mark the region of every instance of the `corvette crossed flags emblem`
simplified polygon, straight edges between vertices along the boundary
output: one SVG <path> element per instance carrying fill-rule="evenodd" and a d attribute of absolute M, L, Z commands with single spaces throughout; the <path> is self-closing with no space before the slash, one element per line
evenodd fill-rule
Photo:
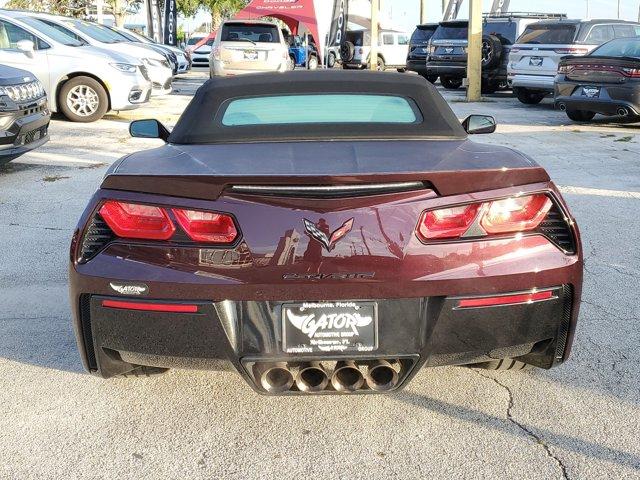
<path fill-rule="evenodd" d="M 306 231 L 311 237 L 323 245 L 328 252 L 331 252 L 334 248 L 336 243 L 349 233 L 353 227 L 354 219 L 351 218 L 329 236 L 318 228 L 315 223 L 303 218 Z"/>

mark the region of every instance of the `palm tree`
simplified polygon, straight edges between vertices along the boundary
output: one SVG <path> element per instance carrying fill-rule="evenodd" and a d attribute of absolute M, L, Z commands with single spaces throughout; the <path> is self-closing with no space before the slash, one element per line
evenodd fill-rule
<path fill-rule="evenodd" d="M 202 0 L 202 6 L 211 12 L 212 31 L 217 31 L 224 19 L 230 17 L 243 7 L 248 3 L 246 0 Z"/>

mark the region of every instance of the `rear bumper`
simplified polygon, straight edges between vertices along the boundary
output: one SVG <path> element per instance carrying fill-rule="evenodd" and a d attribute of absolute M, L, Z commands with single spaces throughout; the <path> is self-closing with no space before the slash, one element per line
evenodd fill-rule
<path fill-rule="evenodd" d="M 554 98 L 556 107 L 563 105 L 566 109 L 573 110 L 582 110 L 591 111 L 605 115 L 617 115 L 620 108 L 626 109 L 630 115 L 636 116 L 640 115 L 640 82 L 630 82 L 627 84 L 602 84 L 596 83 L 595 86 L 601 86 L 600 96 L 596 98 L 590 98 L 582 95 L 582 86 L 593 86 L 587 82 L 581 82 L 565 80 L 564 77 L 558 77 L 555 86 Z"/>
<path fill-rule="evenodd" d="M 450 77 L 455 78 L 466 78 L 466 66 L 464 63 L 456 62 L 426 62 L 426 71 L 427 75 L 434 75 Z"/>
<path fill-rule="evenodd" d="M 426 60 L 426 56 L 421 58 L 408 58 L 406 63 L 407 67 L 406 66 L 407 70 L 417 72 L 417 73 L 426 75 L 427 73 Z"/>
<path fill-rule="evenodd" d="M 225 63 L 218 60 L 214 60 L 211 65 L 211 76 L 234 76 L 248 74 L 271 72 L 283 72 L 287 71 L 287 66 L 286 62 L 271 65 L 269 69 L 243 69 L 231 68 L 234 66 Z"/>
<path fill-rule="evenodd" d="M 554 91 L 554 84 L 555 76 L 517 74 L 509 72 L 507 78 L 508 83 L 510 87 L 516 87 L 525 88 L 538 91 L 542 91 L 550 93 Z"/>

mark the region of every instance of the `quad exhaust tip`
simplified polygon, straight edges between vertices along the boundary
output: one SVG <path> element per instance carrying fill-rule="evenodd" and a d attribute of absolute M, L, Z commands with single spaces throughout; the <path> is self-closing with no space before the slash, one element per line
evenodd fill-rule
<path fill-rule="evenodd" d="M 360 389 L 364 383 L 364 376 L 357 366 L 354 361 L 341 361 L 336 364 L 331 380 L 331 383 L 335 390 L 341 392 L 352 392 Z"/>
<path fill-rule="evenodd" d="M 270 393 L 281 393 L 289 390 L 293 386 L 294 380 L 293 374 L 288 368 L 286 363 L 268 363 L 263 365 L 257 364 L 254 366 L 255 372 L 254 371 L 255 377 L 266 391 Z"/>
<path fill-rule="evenodd" d="M 617 114 L 620 116 L 628 116 L 629 114 L 629 109 L 625 107 L 619 107 L 617 110 Z"/>
<path fill-rule="evenodd" d="M 392 389 L 397 385 L 399 378 L 398 372 L 393 367 L 390 362 L 383 360 L 377 360 L 368 366 L 368 370 L 366 378 L 367 385 L 373 390 L 378 391 L 387 391 Z"/>
<path fill-rule="evenodd" d="M 328 374 L 319 362 L 310 362 L 301 364 L 296 378 L 296 385 L 299 390 L 303 392 L 316 392 L 325 390 L 329 382 Z"/>
<path fill-rule="evenodd" d="M 565 112 L 567 108 L 566 105 L 567 104 L 561 103 L 558 106 L 559 110 L 563 111 L 564 112 Z"/>

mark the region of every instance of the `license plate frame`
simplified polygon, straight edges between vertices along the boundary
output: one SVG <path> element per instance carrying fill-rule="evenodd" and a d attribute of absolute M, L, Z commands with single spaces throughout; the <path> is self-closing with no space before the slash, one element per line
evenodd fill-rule
<path fill-rule="evenodd" d="M 315 354 L 360 352 L 361 353 L 372 352 L 378 349 L 378 306 L 376 301 L 327 301 L 325 302 L 300 302 L 283 304 L 281 310 L 282 340 L 282 352 L 289 354 Z"/>
<path fill-rule="evenodd" d="M 536 67 L 542 67 L 544 62 L 544 58 L 539 56 L 533 56 L 529 57 L 529 66 Z"/>

